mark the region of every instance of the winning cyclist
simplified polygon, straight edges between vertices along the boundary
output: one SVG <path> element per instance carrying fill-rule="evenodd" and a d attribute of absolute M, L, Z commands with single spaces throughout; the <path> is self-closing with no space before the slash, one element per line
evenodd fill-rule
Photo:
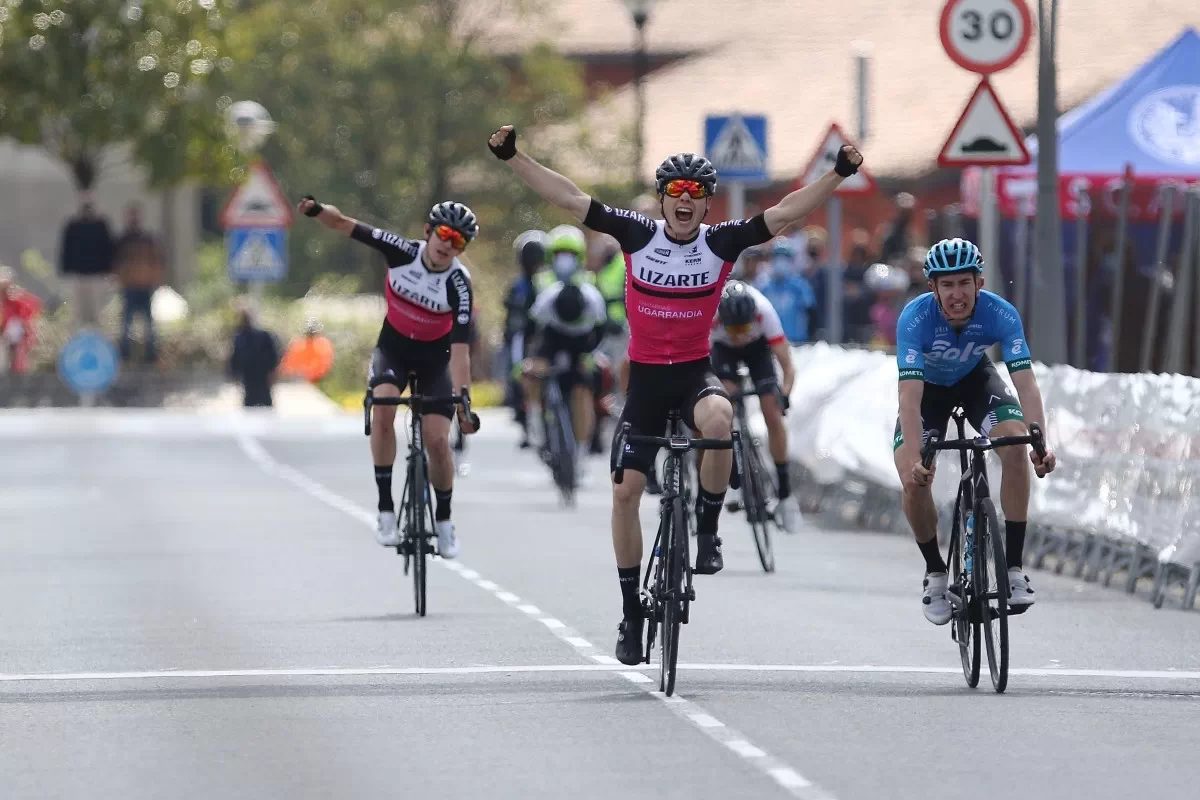
<path fill-rule="evenodd" d="M 445 396 L 470 383 L 469 337 L 473 305 L 470 275 L 457 257 L 479 232 L 475 214 L 462 203 L 447 201 L 433 205 L 427 216 L 423 240 L 410 240 L 383 229 L 371 227 L 343 214 L 332 205 L 321 205 L 310 194 L 298 203 L 298 211 L 383 253 L 388 266 L 385 281 L 387 312 L 369 367 L 368 388 L 374 397 L 400 397 L 410 372 L 416 374 L 421 394 Z M 422 420 L 424 442 L 429 457 L 429 478 L 436 500 L 435 514 L 439 555 L 448 559 L 456 557 L 459 546 L 450 516 L 455 468 L 449 440 L 451 420 L 456 416 L 463 434 L 475 432 L 475 420 L 466 417 L 461 406 L 434 406 Z M 376 539 L 383 546 L 394 547 L 401 542 L 392 493 L 392 472 L 397 450 L 394 422 L 397 407 L 380 405 L 372 408 L 371 448 L 379 497 Z"/>
<path fill-rule="evenodd" d="M 739 280 L 730 280 L 724 287 L 711 334 L 712 347 L 711 360 L 714 372 L 729 392 L 739 390 L 737 371 L 739 364 L 745 364 L 756 387 L 776 379 L 775 360 L 779 363 L 782 374 L 780 385 L 784 398 L 790 396 L 795 377 L 790 348 L 777 312 L 764 295 L 754 287 Z M 759 404 L 767 427 L 769 450 L 777 471 L 779 505 L 777 510 L 781 527 L 788 533 L 795 533 L 799 526 L 800 514 L 798 502 L 790 494 L 790 481 L 788 469 L 788 438 L 779 401 L 772 392 L 759 397 Z"/>
<path fill-rule="evenodd" d="M 1027 435 L 1026 421 L 1045 427 L 1043 404 L 1019 314 L 1012 305 L 994 293 L 983 291 L 983 258 L 978 248 L 969 241 L 956 238 L 940 241 L 929 250 L 923 267 L 930 291 L 910 301 L 897 321 L 897 355 L 899 370 L 899 412 L 894 441 L 896 467 L 903 485 L 903 509 L 926 563 L 922 604 L 926 619 L 939 626 L 947 623 L 953 614 L 947 594 L 947 567 L 938 548 L 936 508 L 931 489 L 934 470 L 922 467 L 920 448 L 934 430 L 944 437 L 952 408 L 961 405 L 971 426 L 982 435 L 999 437 Z M 1002 465 L 1001 504 L 1005 519 L 1010 605 L 1015 613 L 1022 613 L 1035 603 L 1034 592 L 1022 568 L 1030 484 L 1023 447 L 1010 446 L 996 449 Z M 985 350 L 999 342 L 1017 397 L 1000 375 Z M 1057 459 L 1048 446 L 1044 460 L 1031 450 L 1030 456 L 1039 477 L 1054 470 Z"/>
<path fill-rule="evenodd" d="M 593 353 L 600 343 L 605 327 L 605 306 L 603 298 L 593 285 L 586 283 L 577 284 L 569 276 L 540 291 L 529 314 L 536 327 L 535 356 L 529 360 L 526 376 L 527 381 L 526 394 L 532 398 L 541 398 L 541 381 L 552 365 L 561 365 L 568 368 L 558 379 L 563 395 L 569 402 L 575 441 L 576 474 L 578 484 L 586 482 L 591 436 L 594 424 L 594 380 L 595 364 Z M 544 446 L 550 441 L 543 426 L 542 441 Z"/>
<path fill-rule="evenodd" d="M 516 150 L 517 133 L 511 124 L 492 133 L 488 148 L 546 201 L 567 211 L 592 229 L 615 237 L 627 260 L 626 309 L 630 330 L 628 395 L 620 419 L 640 434 L 661 435 L 671 410 L 680 409 L 687 425 L 705 438 L 730 439 L 733 407 L 711 369 L 709 337 L 722 286 L 743 250 L 767 241 L 787 225 L 796 222 L 818 208 L 863 161 L 854 147 L 842 147 L 833 169 L 817 181 L 784 197 L 779 203 L 751 219 L 730 221 L 709 227 L 703 223 L 717 185 L 717 171 L 705 157 L 683 152 L 667 158 L 655 172 L 656 187 L 663 220 L 653 220 L 635 211 L 608 207 L 590 197 L 569 180 Z M 638 589 L 643 545 L 638 509 L 655 448 L 626 444 L 624 483 L 613 485 L 612 534 L 623 601 L 623 619 L 619 627 L 616 656 L 625 665 L 642 661 L 643 612 Z M 732 452 L 715 450 L 705 457 L 699 480 L 701 511 L 697 524 L 696 573 L 713 575 L 724 566 L 716 528 L 732 465 Z M 610 454 L 614 468 L 618 453 Z"/>

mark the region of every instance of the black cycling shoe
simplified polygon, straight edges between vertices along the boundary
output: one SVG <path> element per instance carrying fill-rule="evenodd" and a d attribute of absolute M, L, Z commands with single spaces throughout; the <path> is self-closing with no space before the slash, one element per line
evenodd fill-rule
<path fill-rule="evenodd" d="M 643 662 L 642 642 L 644 634 L 644 618 L 624 618 L 618 627 L 618 636 L 615 654 L 618 661 L 625 665 L 633 666 Z"/>
<path fill-rule="evenodd" d="M 697 535 L 697 551 L 695 570 L 696 574 L 711 575 L 720 572 L 724 567 L 720 538 L 714 534 L 710 535 Z"/>

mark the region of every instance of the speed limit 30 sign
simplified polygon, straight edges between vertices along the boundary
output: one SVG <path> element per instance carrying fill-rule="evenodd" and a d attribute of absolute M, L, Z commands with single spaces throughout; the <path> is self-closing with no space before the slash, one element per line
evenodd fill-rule
<path fill-rule="evenodd" d="M 1027 47 L 1032 36 L 1033 20 L 1025 0 L 948 0 L 943 8 L 940 20 L 940 37 L 946 53 L 959 66 L 970 71 L 986 75 L 1006 69 L 1019 59 Z"/>

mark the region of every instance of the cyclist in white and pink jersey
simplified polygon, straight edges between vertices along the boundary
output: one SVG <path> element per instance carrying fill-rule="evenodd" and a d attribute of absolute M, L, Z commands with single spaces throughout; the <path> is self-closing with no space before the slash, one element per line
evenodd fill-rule
<path fill-rule="evenodd" d="M 721 290 L 736 260 L 745 249 L 766 242 L 819 207 L 845 178 L 855 173 L 863 157 L 848 145 L 839 152 L 834 169 L 812 184 L 785 196 L 779 203 L 751 219 L 730 221 L 712 226 L 703 223 L 717 185 L 717 171 L 705 157 L 685 152 L 667 158 L 656 171 L 656 186 L 663 218 L 657 221 L 630 210 L 610 208 L 593 199 L 566 178 L 516 150 L 516 130 L 509 124 L 491 134 L 488 148 L 546 201 L 567 211 L 593 230 L 613 236 L 620 244 L 627 265 L 626 306 L 630 332 L 628 392 L 620 423 L 628 421 L 636 433 L 661 436 L 672 408 L 680 410 L 687 425 L 705 438 L 730 439 L 733 410 L 724 389 L 711 370 L 709 337 Z M 643 545 L 639 516 L 640 501 L 655 449 L 628 444 L 624 459 L 625 479 L 613 487 L 612 533 L 623 600 L 623 619 L 619 626 L 616 656 L 624 664 L 641 663 L 644 622 L 638 587 Z M 696 574 L 714 574 L 724 567 L 716 528 L 732 465 L 732 452 L 715 450 L 706 454 L 700 473 Z"/>
<path fill-rule="evenodd" d="M 388 308 L 369 367 L 368 389 L 374 397 L 401 397 L 410 373 L 415 374 L 420 395 L 447 396 L 470 384 L 469 339 L 473 308 L 470 274 L 457 257 L 478 233 L 476 215 L 465 205 L 451 201 L 435 204 L 427 216 L 423 240 L 410 240 L 391 232 L 363 224 L 327 204 L 321 205 L 310 194 L 298 204 L 298 211 L 382 253 L 388 266 L 383 287 Z M 465 415 L 461 406 L 432 406 L 422 420 L 423 436 L 429 460 L 429 480 L 434 490 L 438 553 L 444 558 L 455 558 L 460 547 L 450 515 L 455 467 L 449 439 L 452 418 L 456 416 L 462 433 L 474 433 L 476 423 Z M 374 405 L 370 441 L 379 500 L 376 538 L 381 545 L 392 548 L 401 542 L 392 492 L 392 470 L 398 452 L 394 424 L 397 406 Z"/>
<path fill-rule="evenodd" d="M 765 295 L 749 284 L 739 280 L 730 280 L 724 287 L 711 333 L 713 370 L 728 391 L 739 391 L 737 369 L 744 363 L 756 387 L 760 388 L 769 381 L 777 381 L 783 398 L 790 396 L 795 377 L 790 348 L 778 314 Z M 791 496 L 788 462 L 788 436 L 783 417 L 784 410 L 774 393 L 765 393 L 759 399 L 759 405 L 766 425 L 769 451 L 776 468 L 778 505 L 774 513 L 779 524 L 787 533 L 796 533 L 801 516 L 798 502 Z M 732 510 L 741 505 L 736 501 L 726 506 Z M 775 361 L 780 365 L 780 376 L 776 376 Z"/>

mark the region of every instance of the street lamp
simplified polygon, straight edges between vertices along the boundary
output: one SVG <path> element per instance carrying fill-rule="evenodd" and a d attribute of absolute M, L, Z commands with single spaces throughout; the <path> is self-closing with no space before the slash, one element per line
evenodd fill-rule
<path fill-rule="evenodd" d="M 652 11 L 658 0 L 622 0 L 630 13 L 636 29 L 637 38 L 633 59 L 636 103 L 635 138 L 635 154 L 633 166 L 633 182 L 635 186 L 640 185 L 644 148 L 645 94 L 644 80 L 646 69 L 646 54 L 645 27 Z"/>

